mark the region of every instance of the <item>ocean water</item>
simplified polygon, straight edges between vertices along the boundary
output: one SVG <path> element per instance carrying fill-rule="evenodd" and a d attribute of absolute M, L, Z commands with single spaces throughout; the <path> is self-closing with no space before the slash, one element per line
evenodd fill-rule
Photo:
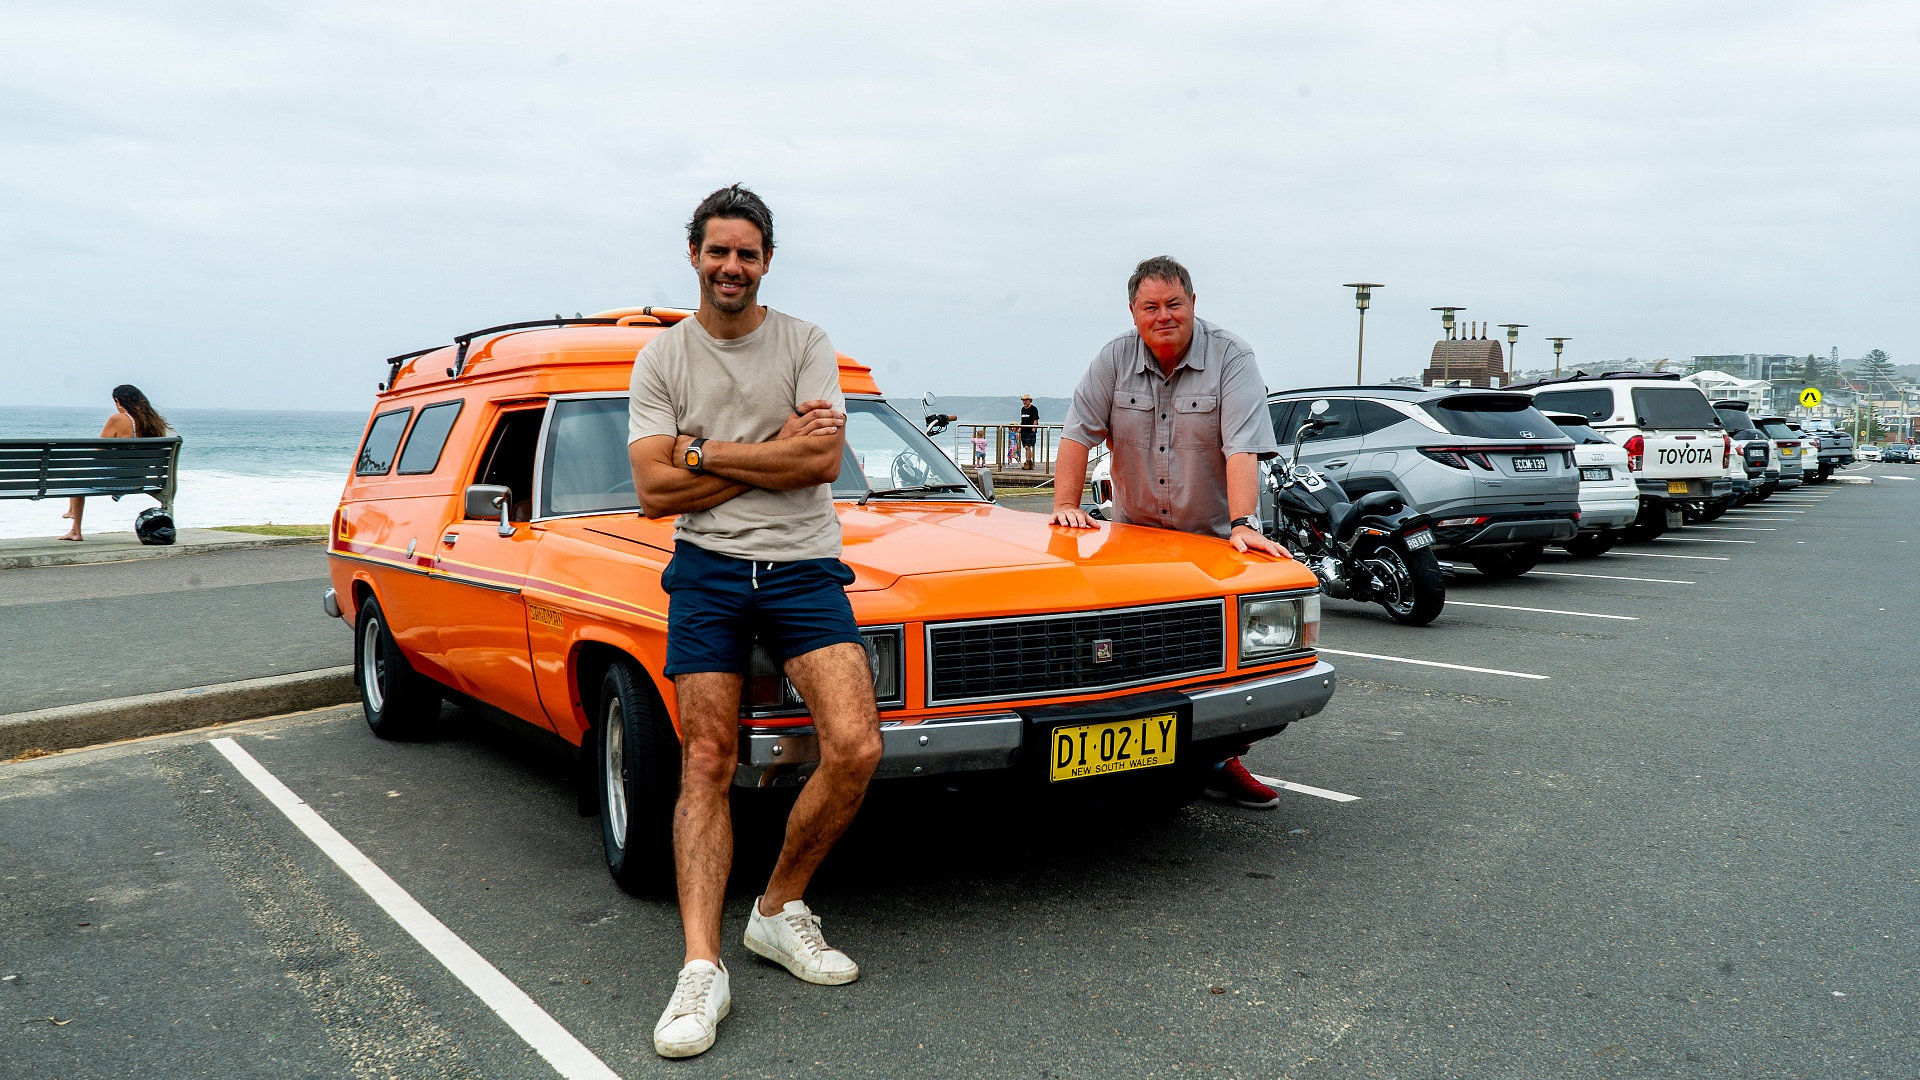
<path fill-rule="evenodd" d="M 359 412 L 179 409 L 165 414 L 183 438 L 174 516 L 179 527 L 264 524 L 323 524 L 330 520 L 350 468 L 367 415 Z M 96 437 L 113 410 L 110 404 L 101 409 L 0 407 L 0 438 Z M 0 537 L 56 536 L 66 531 L 66 498 L 38 500 L 0 500 Z M 157 503 L 149 496 L 127 496 L 117 501 L 106 497 L 88 498 L 82 527 L 87 534 L 129 531 L 137 513 Z"/>

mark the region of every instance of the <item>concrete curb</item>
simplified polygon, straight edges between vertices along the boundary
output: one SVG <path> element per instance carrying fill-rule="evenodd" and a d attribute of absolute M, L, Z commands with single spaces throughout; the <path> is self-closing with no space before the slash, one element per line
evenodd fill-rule
<path fill-rule="evenodd" d="M 187 543 L 168 546 L 120 546 L 92 549 L 83 548 L 54 552 L 0 553 L 0 570 L 30 567 L 58 566 L 183 556 L 209 552 L 266 548 L 302 544 L 323 544 L 327 537 L 290 537 L 264 536 L 246 537 L 242 534 L 234 534 L 245 538 L 213 543 Z"/>
<path fill-rule="evenodd" d="M 189 688 L 0 716 L 0 761 L 32 750 L 50 752 L 348 703 L 358 699 L 350 665 L 340 667 Z"/>

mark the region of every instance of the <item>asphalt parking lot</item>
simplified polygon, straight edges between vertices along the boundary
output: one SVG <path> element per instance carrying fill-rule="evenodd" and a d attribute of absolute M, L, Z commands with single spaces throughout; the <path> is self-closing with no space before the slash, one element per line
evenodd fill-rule
<path fill-rule="evenodd" d="M 713 1052 L 685 1063 L 655 1058 L 649 1036 L 680 959 L 673 905 L 622 895 L 601 867 L 597 821 L 578 816 L 565 769 L 490 725 L 452 710 L 439 737 L 408 744 L 379 743 L 346 708 L 0 766 L 0 1055 L 10 1076 L 555 1076 L 526 1036 L 529 1013 L 485 1004 L 471 967 L 441 963 L 382 906 L 235 765 L 254 760 L 584 1052 L 565 1075 L 837 1076 L 1214 1077 L 1909 1077 L 1920 1074 L 1916 889 L 1913 621 L 1920 480 L 1903 465 L 1854 471 L 1884 481 L 1803 489 L 1595 560 L 1550 557 L 1524 579 L 1494 582 L 1462 569 L 1435 625 L 1403 628 L 1375 608 L 1328 601 L 1321 644 L 1342 675 L 1332 706 L 1248 755 L 1253 771 L 1297 784 L 1273 813 L 1201 803 L 1163 820 L 1049 816 L 940 792 L 880 791 L 810 894 L 832 940 L 863 963 L 863 978 L 846 988 L 811 987 L 733 948 L 734 1009 Z M 768 855 L 764 841 L 745 843 L 727 929 L 737 935 Z"/>

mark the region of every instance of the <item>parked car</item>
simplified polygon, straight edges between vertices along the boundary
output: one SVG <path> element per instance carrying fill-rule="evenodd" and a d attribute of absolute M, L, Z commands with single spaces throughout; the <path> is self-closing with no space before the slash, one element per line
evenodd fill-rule
<path fill-rule="evenodd" d="M 1648 540 L 1682 524 L 1684 513 L 1716 516 L 1732 501 L 1733 486 L 1725 476 L 1733 445 L 1702 391 L 1671 373 L 1616 372 L 1596 376 L 1578 375 L 1516 386 L 1512 389 L 1531 391 L 1539 409 L 1583 415 L 1595 430 L 1625 447 L 1639 492 L 1641 514 L 1624 532 L 1629 540 Z"/>
<path fill-rule="evenodd" d="M 1734 506 L 1764 498 L 1777 488 L 1779 471 L 1774 459 L 1772 440 L 1757 425 L 1757 421 L 1751 416 L 1749 402 L 1735 400 L 1712 401 L 1712 406 L 1734 443 L 1734 452 L 1727 463 L 1730 477 L 1735 483 Z"/>
<path fill-rule="evenodd" d="M 1638 488 L 1629 470 L 1626 450 L 1591 428 L 1584 416 L 1564 413 L 1545 413 L 1546 418 L 1573 442 L 1579 477 L 1580 532 L 1560 545 L 1575 556 L 1597 556 L 1603 554 L 1619 541 L 1622 529 L 1633 522 L 1639 514 Z"/>
<path fill-rule="evenodd" d="M 1882 461 L 1890 463 L 1912 463 L 1916 460 L 1911 444 L 1901 443 L 1894 443 L 1885 447 L 1882 452 Z"/>
<path fill-rule="evenodd" d="M 1812 470 L 1813 463 L 1807 463 L 1809 471 L 1805 478 L 1808 483 L 1825 482 L 1838 468 L 1856 461 L 1854 441 L 1851 435 L 1837 426 L 1832 420 L 1824 418 L 1808 418 L 1800 422 L 1802 430 L 1818 443 L 1818 472 Z"/>
<path fill-rule="evenodd" d="M 544 734 L 579 763 L 583 801 L 599 805 L 607 866 L 622 887 L 645 890 L 660 884 L 679 763 L 674 684 L 664 675 L 666 598 L 660 580 L 673 548 L 673 521 L 640 517 L 627 452 L 627 389 L 633 357 L 648 340 L 688 313 L 654 308 L 491 328 L 391 361 L 331 526 L 325 611 L 355 626 L 355 675 L 365 716 L 376 735 L 399 738 L 437 714 L 443 697 L 480 702 Z M 846 450 L 833 490 L 854 582 L 847 587 L 871 662 L 883 733 L 882 779 L 953 784 L 979 779 L 1073 799 L 1180 801 L 1197 794 L 1206 767 L 1324 707 L 1334 690 L 1334 670 L 1316 655 L 1320 602 L 1316 578 L 1295 561 L 1237 553 L 1223 540 L 1110 523 L 1080 534 L 1052 527 L 1044 516 L 993 506 L 919 428 L 882 398 L 868 368 L 842 356 L 839 379 L 847 397 Z M 748 789 L 800 785 L 818 761 L 806 707 L 763 651 L 755 654 L 742 700 L 736 785 Z"/>
<path fill-rule="evenodd" d="M 1371 492 L 1392 491 L 1433 520 L 1434 552 L 1439 558 L 1468 563 L 1489 577 L 1515 577 L 1532 569 L 1547 545 L 1570 540 L 1578 530 L 1579 484 L 1571 442 L 1533 408 L 1528 396 L 1506 392 L 1388 386 L 1311 387 L 1270 395 L 1268 404 L 1278 442 L 1289 447 L 1316 400 L 1327 400 L 1328 408 L 1317 417 L 1329 426 L 1309 433 L 1301 448 L 1302 462 L 1331 478 L 1355 500 Z M 1269 495 L 1263 502 L 1262 518 L 1273 518 Z"/>
<path fill-rule="evenodd" d="M 1800 486 L 1804 481 L 1803 466 L 1809 450 L 1797 429 L 1791 426 L 1787 418 L 1779 416 L 1766 416 L 1756 422 L 1773 444 L 1779 471 L 1778 490 L 1785 490 Z M 1812 456 L 1817 462 L 1817 452 Z"/>
<path fill-rule="evenodd" d="M 1869 444 L 1860 446 L 1857 451 L 1857 456 L 1860 461 L 1871 462 L 1878 462 L 1883 460 L 1883 450 L 1878 446 Z"/>

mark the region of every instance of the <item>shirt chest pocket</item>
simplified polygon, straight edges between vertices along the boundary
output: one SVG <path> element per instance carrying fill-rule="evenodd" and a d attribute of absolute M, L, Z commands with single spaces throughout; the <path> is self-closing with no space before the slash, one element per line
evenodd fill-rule
<path fill-rule="evenodd" d="M 1222 446 L 1217 394 L 1179 394 L 1173 399 L 1174 445 L 1184 449 L 1208 449 L 1219 450 Z"/>
<path fill-rule="evenodd" d="M 1110 439 L 1116 445 L 1153 446 L 1156 401 L 1155 394 L 1121 384 L 1115 387 L 1110 422 Z"/>

